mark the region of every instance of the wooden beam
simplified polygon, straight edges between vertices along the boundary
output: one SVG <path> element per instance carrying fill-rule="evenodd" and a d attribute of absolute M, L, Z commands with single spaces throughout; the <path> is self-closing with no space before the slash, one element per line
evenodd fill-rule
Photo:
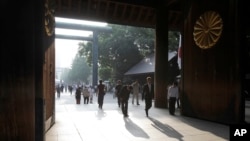
<path fill-rule="evenodd" d="M 144 19 L 142 19 L 143 23 L 145 20 L 146 22 L 149 16 L 149 8 L 145 8 L 146 10 Z"/>
<path fill-rule="evenodd" d="M 113 17 L 116 17 L 117 8 L 119 4 L 115 3 L 114 2 L 115 6 L 115 9 L 113 13 Z"/>
<path fill-rule="evenodd" d="M 71 11 L 72 7 L 72 2 L 71 4 L 72 0 L 68 0 L 68 11 Z"/>
<path fill-rule="evenodd" d="M 129 20 L 132 20 L 133 15 L 135 8 L 135 6 L 132 6 L 132 10 L 130 12 Z"/>
<path fill-rule="evenodd" d="M 136 21 L 140 21 L 140 18 L 142 14 L 142 11 L 145 9 L 143 7 L 139 7 L 140 9 L 139 14 L 137 16 Z"/>
<path fill-rule="evenodd" d="M 169 6 L 174 3 L 178 1 L 176 0 L 168 0 L 167 5 L 168 6 Z"/>
<path fill-rule="evenodd" d="M 82 0 L 78 0 L 78 9 L 77 7 L 78 11 L 76 12 L 80 13 L 81 11 L 82 4 Z"/>
<path fill-rule="evenodd" d="M 62 8 L 61 4 L 62 6 L 61 1 L 62 0 L 57 0 L 57 11 L 61 11 L 61 6 Z"/>
<path fill-rule="evenodd" d="M 97 18 L 100 14 L 100 5 L 101 1 L 97 1 L 96 13 L 95 13 L 97 16 Z"/>
<path fill-rule="evenodd" d="M 86 14 L 87 12 L 87 16 L 89 14 L 91 7 L 91 1 L 93 0 L 87 0 L 88 2 L 87 1 L 88 4 Z"/>
<path fill-rule="evenodd" d="M 106 2 L 105 12 L 104 17 L 106 17 L 107 19 L 108 15 L 108 12 L 110 4 L 109 0 L 108 2 Z"/>
<path fill-rule="evenodd" d="M 127 6 L 129 5 L 125 5 L 123 9 L 123 10 L 122 14 L 121 19 L 127 20 L 125 19 L 124 18 L 127 11 Z"/>

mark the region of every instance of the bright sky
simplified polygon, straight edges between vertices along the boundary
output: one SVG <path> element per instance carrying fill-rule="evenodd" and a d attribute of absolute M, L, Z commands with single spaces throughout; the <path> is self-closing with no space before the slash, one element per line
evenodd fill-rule
<path fill-rule="evenodd" d="M 56 59 L 56 67 L 69 68 L 71 68 L 70 67 L 75 56 L 78 50 L 78 44 L 84 41 L 75 40 L 59 39 L 55 39 Z M 75 30 L 63 29 L 59 28 L 55 28 L 55 32 L 56 34 L 65 35 L 84 36 L 84 37 L 88 36 L 92 36 L 92 31 Z M 61 18 L 57 17 L 55 19 L 57 23 L 57 21 L 68 23 L 74 23 L 88 25 L 102 26 L 106 26 L 108 24 L 106 23 L 97 22 L 80 20 Z"/>

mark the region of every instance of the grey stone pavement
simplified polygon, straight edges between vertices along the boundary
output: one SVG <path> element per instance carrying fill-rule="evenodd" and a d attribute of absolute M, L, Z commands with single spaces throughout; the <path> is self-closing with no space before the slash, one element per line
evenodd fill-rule
<path fill-rule="evenodd" d="M 56 123 L 50 128 L 46 134 L 46 141 L 225 141 L 229 140 L 229 126 L 225 125 L 193 118 L 181 116 L 178 109 L 175 116 L 171 116 L 168 111 L 168 109 L 157 108 L 153 106 L 149 111 L 149 117 L 145 117 L 144 102 L 140 100 L 140 105 L 133 105 L 130 97 L 128 110 L 129 118 L 124 118 L 117 104 L 117 99 L 113 98 L 113 94 L 109 93 L 105 95 L 103 108 L 102 110 L 98 109 L 97 98 L 98 97 L 94 96 L 93 104 L 83 104 L 83 98 L 80 105 L 75 104 L 75 100 L 74 95 L 70 95 L 69 93 L 62 93 L 60 99 L 56 97 Z"/>

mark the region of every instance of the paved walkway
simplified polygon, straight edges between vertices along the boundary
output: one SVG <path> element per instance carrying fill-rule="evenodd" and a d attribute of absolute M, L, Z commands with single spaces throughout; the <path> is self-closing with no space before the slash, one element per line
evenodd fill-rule
<path fill-rule="evenodd" d="M 83 104 L 81 100 L 81 105 L 76 105 L 75 102 L 74 95 L 70 95 L 69 93 L 63 93 L 60 99 L 56 98 L 56 122 L 50 130 L 46 134 L 46 141 L 202 141 L 225 141 L 229 140 L 229 126 L 207 121 L 192 118 L 183 116 L 180 115 L 178 109 L 175 116 L 169 116 L 168 109 L 164 109 L 152 107 L 149 111 L 149 117 L 145 117 L 144 102 L 140 101 L 141 102 L 139 106 L 131 104 L 131 98 L 128 109 L 129 118 L 124 118 L 119 107 L 117 105 L 116 99 L 113 98 L 112 94 L 106 94 L 104 101 L 103 110 L 98 109 L 97 98 L 94 97 L 94 104 Z"/>

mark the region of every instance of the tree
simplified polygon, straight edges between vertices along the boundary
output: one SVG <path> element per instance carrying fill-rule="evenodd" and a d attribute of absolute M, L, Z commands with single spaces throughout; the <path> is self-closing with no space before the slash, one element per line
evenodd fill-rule
<path fill-rule="evenodd" d="M 64 82 L 68 83 L 72 83 L 71 80 L 70 75 L 69 77 L 70 69 L 69 68 L 65 68 L 65 70 L 64 68 L 61 74 L 61 78 Z"/>
<path fill-rule="evenodd" d="M 106 67 L 104 68 L 100 68 L 99 71 L 99 75 L 102 80 L 110 80 L 111 78 L 112 73 L 111 70 L 112 72 L 111 68 Z"/>
<path fill-rule="evenodd" d="M 109 69 L 112 74 L 101 74 L 106 71 L 99 72 L 100 76 L 104 77 L 104 75 L 107 77 L 117 79 L 122 79 L 125 72 L 130 68 L 137 63 L 146 55 L 154 52 L 154 30 L 152 29 L 133 27 L 129 26 L 113 25 L 108 25 L 112 27 L 112 33 L 100 33 L 98 37 L 99 61 L 99 71 L 103 68 L 105 70 Z M 91 66 L 92 62 L 92 43 L 88 42 L 87 44 L 81 43 L 80 45 L 79 54 L 87 58 L 87 61 Z"/>
<path fill-rule="evenodd" d="M 61 76 L 64 81 L 64 82 L 69 83 L 78 82 L 82 82 L 89 83 L 88 80 L 88 79 L 91 74 L 91 69 L 86 62 L 86 61 L 85 57 L 81 56 L 77 54 L 76 55 L 72 63 L 71 69 L 65 69 L 67 70 L 63 71 L 62 76 Z"/>
<path fill-rule="evenodd" d="M 168 43 L 169 51 L 178 51 L 179 43 L 179 37 L 180 33 L 175 31 L 169 31 L 168 36 Z"/>
<path fill-rule="evenodd" d="M 108 25 L 112 27 L 112 33 L 100 33 L 98 37 L 98 48 L 99 54 L 98 59 L 99 71 L 99 75 L 102 79 L 106 78 L 115 79 L 123 79 L 124 73 L 143 58 L 146 56 L 155 52 L 155 33 L 154 29 L 128 26 L 116 25 Z M 80 43 L 79 48 L 79 55 L 86 57 L 88 64 L 92 66 L 92 41 L 87 43 Z M 178 36 L 179 38 L 178 32 L 169 32 L 169 50 L 173 51 L 173 50 L 177 51 L 178 47 Z M 107 69 L 112 73 L 106 73 Z"/>

